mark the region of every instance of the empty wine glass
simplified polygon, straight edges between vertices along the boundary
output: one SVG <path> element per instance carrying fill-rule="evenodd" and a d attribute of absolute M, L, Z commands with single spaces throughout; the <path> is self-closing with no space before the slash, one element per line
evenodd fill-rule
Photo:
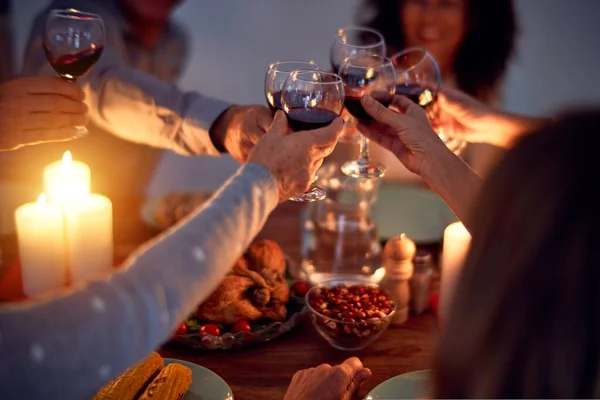
<path fill-rule="evenodd" d="M 371 55 L 359 55 L 349 57 L 340 65 L 339 74 L 344 84 L 345 94 L 345 106 L 349 113 L 363 124 L 372 121 L 372 117 L 363 108 L 361 101 L 363 95 L 368 94 L 387 107 L 391 104 L 396 88 L 396 81 L 395 70 L 391 60 L 383 56 Z M 347 162 L 342 165 L 342 170 L 346 175 L 358 178 L 374 178 L 383 176 L 385 172 L 385 166 L 370 159 L 368 144 L 368 139 L 362 134 L 360 145 L 360 154 L 357 160 Z"/>
<path fill-rule="evenodd" d="M 437 95 L 442 83 L 442 77 L 438 64 L 432 55 L 424 48 L 417 47 L 407 49 L 393 56 L 392 61 L 395 67 L 397 80 L 396 93 L 406 96 L 425 110 L 434 129 L 450 150 L 457 154 L 465 147 L 466 143 L 452 137 L 452 129 L 451 125 L 443 122 L 437 103 Z"/>
<path fill-rule="evenodd" d="M 328 125 L 340 115 L 344 106 L 344 87 L 340 77 L 332 73 L 313 70 L 298 70 L 290 73 L 289 78 L 285 81 L 281 97 L 282 108 L 286 115 L 291 128 L 295 131 L 317 129 Z M 304 193 L 289 200 L 301 202 L 310 202 L 325 199 L 326 193 L 322 188 L 312 185 L 310 189 Z"/>
<path fill-rule="evenodd" d="M 44 39 L 44 48 L 47 58 L 54 69 L 62 78 L 70 82 L 76 82 L 78 78 L 86 73 L 98 60 L 102 53 L 105 40 L 105 30 L 103 20 L 99 15 L 71 9 L 59 10 L 55 9 L 50 11 L 46 21 Z"/>
<path fill-rule="evenodd" d="M 374 55 L 385 56 L 386 50 L 384 39 L 382 35 L 375 30 L 369 28 L 357 26 L 340 28 L 338 31 L 330 51 L 330 61 L 334 72 L 337 73 L 342 62 L 349 57 L 363 55 L 363 56 Z"/>
<path fill-rule="evenodd" d="M 316 63 L 312 61 L 279 61 L 269 65 L 265 78 L 265 95 L 267 103 L 273 113 L 282 108 L 281 103 L 281 95 L 285 81 L 286 81 L 292 71 L 297 70 L 321 70 Z"/>

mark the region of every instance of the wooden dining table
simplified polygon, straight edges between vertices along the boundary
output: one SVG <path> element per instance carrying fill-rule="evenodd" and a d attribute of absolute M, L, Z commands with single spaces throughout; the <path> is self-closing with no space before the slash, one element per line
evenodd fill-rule
<path fill-rule="evenodd" d="M 439 332 L 435 315 L 430 310 L 418 315 L 411 315 L 406 323 L 390 327 L 377 341 L 360 351 L 341 351 L 333 348 L 318 335 L 307 318 L 288 332 L 270 341 L 234 350 L 199 350 L 168 342 L 158 350 L 163 357 L 181 359 L 195 363 L 211 370 L 223 378 L 232 389 L 235 400 L 259 400 L 282 399 L 294 373 L 300 369 L 313 367 L 324 363 L 335 365 L 352 356 L 358 356 L 365 366 L 371 369 L 373 375 L 354 397 L 362 399 L 373 388 L 388 379 L 400 374 L 430 368 Z M 122 259 L 141 244 L 159 233 L 149 227 L 143 222 L 139 212 L 143 198 L 133 201 L 113 201 L 114 211 L 115 255 L 117 259 Z M 276 240 L 292 261 L 299 261 L 300 252 L 302 204 L 289 202 L 281 204 L 272 214 L 258 237 Z M 2 253 L 5 275 L 0 277 L 0 301 L 12 300 L 22 295 L 14 235 L 3 235 L 2 240 Z"/>

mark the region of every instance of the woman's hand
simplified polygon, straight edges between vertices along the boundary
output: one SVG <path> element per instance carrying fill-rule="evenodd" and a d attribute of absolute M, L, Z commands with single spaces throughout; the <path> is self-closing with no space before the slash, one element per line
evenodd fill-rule
<path fill-rule="evenodd" d="M 322 364 L 317 367 L 298 371 L 294 375 L 283 400 L 310 400 L 314 399 L 325 400 L 349 400 L 360 387 L 364 381 L 371 376 L 371 371 L 363 366 L 360 360 L 356 356 L 346 360 L 341 364 L 334 367 L 327 364 Z"/>
<path fill-rule="evenodd" d="M 529 117 L 500 111 L 491 108 L 474 98 L 457 90 L 445 89 L 438 94 L 438 104 L 443 117 L 441 120 L 451 125 L 451 130 L 456 138 L 469 142 L 480 143 L 487 143 L 506 148 L 511 146 L 518 137 L 531 130 L 536 129 L 550 121 L 544 118 Z"/>
<path fill-rule="evenodd" d="M 285 201 L 291 197 L 299 195 L 308 189 L 314 178 L 316 172 L 322 164 L 324 158 L 332 152 L 343 129 L 343 121 L 339 117 L 329 125 L 319 129 L 296 132 L 290 132 L 284 112 L 278 111 L 270 128 L 254 147 L 248 158 L 248 162 L 253 162 L 264 166 L 272 173 L 279 185 L 279 201 Z"/>
<path fill-rule="evenodd" d="M 77 86 L 57 78 L 37 77 L 15 79 L 0 85 L 0 150 L 13 150 L 24 146 L 47 142 L 63 141 L 72 139 L 82 134 L 81 127 L 87 123 L 87 107 L 83 101 L 84 97 L 83 91 Z"/>
<path fill-rule="evenodd" d="M 385 107 L 370 96 L 366 95 L 360 99 L 366 111 L 373 117 L 375 121 L 367 124 L 359 124 L 358 129 L 367 137 L 393 153 L 403 164 L 411 172 L 421 175 L 425 164 L 430 157 L 435 157 L 437 153 L 449 151 L 438 136 L 431 126 L 425 112 L 417 105 L 404 96 L 395 95 L 390 109 Z"/>

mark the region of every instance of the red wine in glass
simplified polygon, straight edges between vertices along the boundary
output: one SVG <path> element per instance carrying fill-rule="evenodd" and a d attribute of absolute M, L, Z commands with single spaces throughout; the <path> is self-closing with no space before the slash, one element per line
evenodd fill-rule
<path fill-rule="evenodd" d="M 290 109 L 287 113 L 288 122 L 293 131 L 299 131 L 317 129 L 331 124 L 339 115 L 333 111 L 322 108 L 307 108 L 299 107 Z"/>
<path fill-rule="evenodd" d="M 412 101 L 423 108 L 426 109 L 432 106 L 435 102 L 437 98 L 437 94 L 436 91 L 416 83 L 403 83 L 396 86 L 396 94 L 403 95 L 407 97 Z"/>
<path fill-rule="evenodd" d="M 282 110 L 281 97 L 282 91 L 276 91 L 268 96 L 267 98 L 267 102 L 270 109 L 271 109 L 272 113 L 274 113 L 278 110 Z"/>
<path fill-rule="evenodd" d="M 87 73 L 91 68 L 99 59 L 103 51 L 103 47 L 101 46 L 66 54 L 53 54 L 46 46 L 45 49 L 46 55 L 53 68 L 62 78 L 71 82 L 75 82 L 80 77 Z"/>
<path fill-rule="evenodd" d="M 360 121 L 363 122 L 368 122 L 374 120 L 365 110 L 361 102 L 361 97 L 357 96 L 350 96 L 346 95 L 344 100 L 344 104 L 349 113 Z M 393 97 L 390 93 L 374 93 L 376 92 L 370 94 L 373 98 L 379 102 L 387 108 L 391 104 Z"/>
<path fill-rule="evenodd" d="M 78 78 L 86 74 L 99 59 L 102 53 L 105 40 L 105 28 L 102 18 L 96 14 L 88 13 L 73 9 L 55 9 L 50 11 L 46 20 L 43 43 L 46 56 L 55 71 L 64 79 L 71 82 L 76 82 Z"/>

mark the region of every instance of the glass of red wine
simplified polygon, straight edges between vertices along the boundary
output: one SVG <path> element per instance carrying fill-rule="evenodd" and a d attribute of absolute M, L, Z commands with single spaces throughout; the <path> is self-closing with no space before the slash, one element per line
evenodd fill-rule
<path fill-rule="evenodd" d="M 423 108 L 427 114 L 430 121 L 434 129 L 447 146 L 450 149 L 457 154 L 465 147 L 466 142 L 452 138 L 451 125 L 443 123 L 442 118 L 437 105 L 437 95 L 442 83 L 442 76 L 438 65 L 434 57 L 424 48 L 417 47 L 407 49 L 393 56 L 392 61 L 396 70 L 397 83 L 396 90 L 396 94 L 404 95 Z"/>
<path fill-rule="evenodd" d="M 330 53 L 330 60 L 333 71 L 337 73 L 342 62 L 349 57 L 354 56 L 363 56 L 374 55 L 385 56 L 386 50 L 384 39 L 380 33 L 372 29 L 364 27 L 346 27 L 339 29 L 331 48 Z"/>
<path fill-rule="evenodd" d="M 332 73 L 315 70 L 297 70 L 290 73 L 284 84 L 281 96 L 282 108 L 286 115 L 290 126 L 294 132 L 321 128 L 328 125 L 341 115 L 344 105 L 344 87 L 342 81 L 338 75 Z M 309 190 L 298 196 L 289 200 L 301 202 L 311 202 L 324 199 L 326 195 L 325 190 L 313 184 Z"/>
<path fill-rule="evenodd" d="M 284 84 L 292 71 L 299 70 L 312 70 L 319 71 L 320 69 L 316 63 L 312 61 L 279 61 L 269 65 L 265 78 L 265 95 L 267 103 L 272 112 L 274 113 L 278 110 L 282 110 L 281 101 L 281 95 Z"/>
<path fill-rule="evenodd" d="M 391 60 L 385 57 L 377 55 L 358 55 L 347 58 L 341 65 L 339 69 L 339 75 L 344 83 L 345 95 L 344 104 L 349 113 L 361 123 L 370 123 L 373 119 L 364 109 L 361 102 L 362 96 L 368 94 L 387 107 L 391 104 L 396 88 L 396 78 L 394 66 Z M 368 139 L 363 135 L 360 144 L 360 154 L 358 159 L 342 164 L 342 170 L 346 175 L 357 178 L 374 178 L 383 176 L 386 170 L 385 166 L 370 159 Z"/>
<path fill-rule="evenodd" d="M 103 21 L 99 15 L 83 12 L 73 9 L 60 10 L 56 9 L 50 11 L 46 21 L 44 39 L 44 48 L 47 58 L 54 69 L 62 78 L 70 82 L 76 82 L 78 78 L 84 75 L 98 60 L 102 54 L 105 38 L 105 29 Z"/>

